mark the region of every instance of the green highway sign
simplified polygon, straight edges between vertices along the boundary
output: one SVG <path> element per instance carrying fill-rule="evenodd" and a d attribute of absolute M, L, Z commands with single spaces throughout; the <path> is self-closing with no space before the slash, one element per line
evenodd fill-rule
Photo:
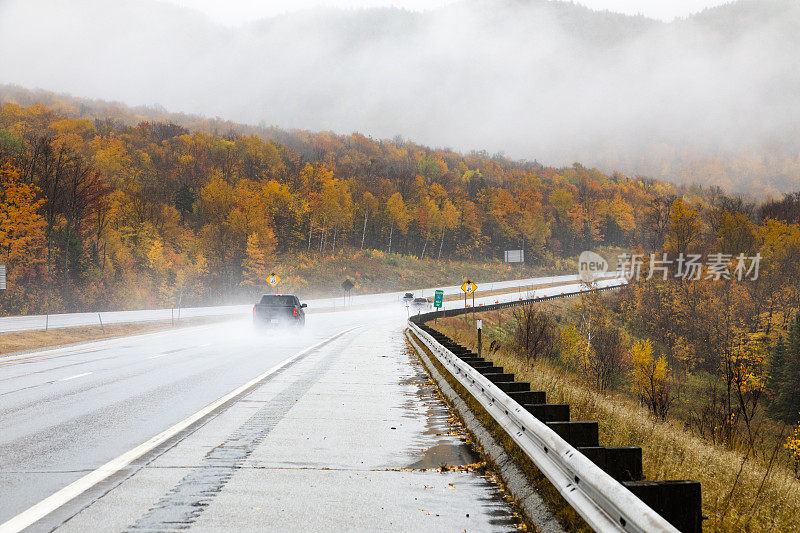
<path fill-rule="evenodd" d="M 437 308 L 441 308 L 442 306 L 444 293 L 443 290 L 437 290 L 435 291 L 434 302 L 434 307 Z"/>

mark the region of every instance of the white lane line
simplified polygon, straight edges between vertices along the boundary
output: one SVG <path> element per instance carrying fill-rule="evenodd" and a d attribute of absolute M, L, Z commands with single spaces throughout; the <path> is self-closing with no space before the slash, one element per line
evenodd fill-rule
<path fill-rule="evenodd" d="M 67 381 L 85 376 L 92 374 L 94 372 L 85 372 L 87 373 L 82 373 L 58 380 L 59 381 Z"/>
<path fill-rule="evenodd" d="M 157 354 L 149 357 L 149 359 L 153 359 L 162 357 L 168 355 L 168 353 L 160 353 L 162 354 Z"/>
<path fill-rule="evenodd" d="M 177 434 L 245 391 L 302 356 L 361 326 L 354 326 L 329 337 L 297 353 L 239 387 L 164 431 L 129 451 L 119 456 L 60 490 L 0 525 L 0 533 L 17 533 L 45 517 L 50 513 L 125 467 L 135 460 Z"/>

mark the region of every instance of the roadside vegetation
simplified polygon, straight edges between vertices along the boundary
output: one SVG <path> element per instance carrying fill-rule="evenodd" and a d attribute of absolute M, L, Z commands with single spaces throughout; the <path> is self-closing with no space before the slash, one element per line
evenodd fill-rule
<path fill-rule="evenodd" d="M 596 360 L 590 362 L 597 370 L 575 367 L 573 358 L 579 349 L 570 337 L 581 303 L 566 301 L 557 304 L 543 303 L 532 307 L 477 313 L 467 319 L 459 317 L 438 320 L 435 327 L 458 342 L 478 349 L 474 318 L 483 319 L 483 355 L 523 381 L 529 381 L 533 390 L 546 390 L 549 402 L 570 404 L 572 420 L 598 420 L 601 444 L 611 446 L 640 446 L 643 450 L 643 466 L 646 479 L 692 479 L 702 482 L 704 514 L 709 517 L 704 526 L 708 531 L 789 531 L 794 529 L 800 509 L 800 479 L 796 478 L 796 451 L 787 446 L 798 438 L 790 438 L 784 425 L 761 413 L 753 423 L 759 427 L 759 439 L 751 446 L 741 440 L 734 446 L 704 438 L 697 430 L 691 414 L 706 409 L 711 400 L 697 392 L 707 385 L 708 376 L 693 378 L 679 391 L 671 388 L 668 413 L 654 412 L 645 398 L 641 378 L 652 367 L 659 374 L 659 363 L 645 363 L 646 341 L 627 338 L 620 362 L 623 366 L 609 386 L 601 386 L 607 374 L 600 369 L 607 363 Z M 539 342 L 535 327 L 527 329 L 527 314 L 548 317 L 548 342 Z M 524 346 L 526 331 L 529 337 L 528 351 Z"/>
<path fill-rule="evenodd" d="M 483 314 L 489 356 L 524 380 L 549 393 L 551 401 L 569 403 L 576 418 L 599 420 L 604 445 L 639 445 L 644 449 L 645 473 L 651 479 L 693 478 L 702 482 L 705 513 L 711 530 L 793 530 L 800 514 L 800 307 L 800 196 L 794 195 L 758 206 L 733 198 L 712 204 L 681 198 L 651 204 L 643 214 L 643 232 L 631 251 L 643 260 L 638 274 L 631 277 L 629 285 L 612 293 L 589 293 L 573 299 Z M 443 332 L 475 345 L 474 325 L 467 319 L 449 319 L 438 323 Z M 728 253 L 716 266 L 701 262 L 695 275 L 683 275 L 676 257 L 709 257 Z M 737 254 L 757 258 L 758 275 L 737 276 Z"/>
<path fill-rule="evenodd" d="M 494 281 L 568 273 L 572 274 L 576 270 L 560 271 L 543 267 L 528 267 L 521 271 L 519 267 L 507 265 L 496 259 L 486 261 L 421 259 L 415 256 L 392 253 L 373 249 L 362 250 L 346 249 L 332 254 L 320 255 L 306 252 L 279 257 L 276 266 L 269 266 L 265 263 L 263 268 L 274 268 L 283 277 L 278 290 L 289 292 L 296 292 L 306 298 L 342 295 L 341 283 L 347 278 L 354 282 L 353 294 L 364 293 L 392 292 L 444 285 L 460 285 L 467 276 L 479 283 L 483 280 Z M 262 285 L 253 283 L 255 293 L 266 289 Z M 480 286 L 478 296 L 488 294 Z"/>

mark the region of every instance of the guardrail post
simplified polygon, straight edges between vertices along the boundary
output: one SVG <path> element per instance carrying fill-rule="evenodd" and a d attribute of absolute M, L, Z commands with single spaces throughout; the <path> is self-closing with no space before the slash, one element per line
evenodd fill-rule
<path fill-rule="evenodd" d="M 638 481 L 624 482 L 623 485 L 646 504 L 657 512 L 682 533 L 702 533 L 701 490 L 700 482 L 683 480 L 670 481 Z"/>
<path fill-rule="evenodd" d="M 482 320 L 478 318 L 477 323 L 477 354 L 480 358 L 482 355 Z"/>

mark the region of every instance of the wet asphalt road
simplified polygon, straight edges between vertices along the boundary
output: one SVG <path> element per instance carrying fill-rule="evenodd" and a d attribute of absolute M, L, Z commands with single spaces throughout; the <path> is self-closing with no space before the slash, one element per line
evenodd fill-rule
<path fill-rule="evenodd" d="M 464 465 L 473 461 L 449 423 L 449 412 L 433 394 L 422 394 L 426 379 L 406 349 L 402 335 L 408 310 L 400 302 L 346 312 L 310 314 L 303 330 L 255 331 L 248 319 L 114 339 L 0 359 L 0 531 L 3 523 L 304 349 L 345 330 L 355 328 L 318 349 L 312 350 L 241 397 L 163 444 L 92 489 L 81 493 L 32 527 L 37 531 L 60 526 L 77 531 L 142 529 L 161 530 L 193 526 L 202 529 L 456 529 L 503 530 L 515 527 L 508 507 L 498 495 L 496 486 L 474 471 L 451 470 L 442 475 L 435 467 Z M 538 295 L 558 294 L 562 288 L 537 290 Z"/>
<path fill-rule="evenodd" d="M 5 333 L 19 331 L 28 331 L 45 329 L 46 325 L 50 328 L 64 328 L 82 326 L 98 326 L 101 318 L 104 324 L 135 323 L 139 322 L 179 320 L 183 318 L 217 316 L 236 316 L 250 312 L 252 305 L 234 305 L 196 308 L 122 311 L 59 314 L 0 317 L 0 332 Z M 554 283 L 565 283 L 578 280 L 578 275 L 560 275 L 495 282 L 485 282 L 478 280 L 481 292 Z M 347 301 L 353 306 L 389 304 L 399 302 L 405 292 L 399 292 L 354 295 Z M 327 298 L 305 301 L 314 309 L 342 307 L 343 298 Z M 460 286 L 444 286 L 438 288 L 443 290 L 446 296 L 461 295 Z M 432 296 L 435 288 L 413 290 L 414 296 Z M 614 272 L 607 275 L 614 276 Z"/>
<path fill-rule="evenodd" d="M 353 516 L 372 517 L 356 528 L 394 527 L 412 529 L 426 525 L 412 517 L 455 518 L 453 509 L 472 515 L 472 524 L 503 530 L 511 527 L 507 508 L 496 495 L 496 487 L 475 473 L 451 473 L 456 479 L 440 485 L 443 478 L 407 469 L 424 463 L 429 449 L 451 449 L 435 435 L 450 433 L 449 428 L 430 431 L 432 417 L 416 394 L 420 385 L 406 382 L 416 371 L 401 337 L 407 311 L 400 303 L 366 310 L 308 315 L 306 329 L 258 333 L 247 320 L 134 336 L 0 359 L 0 524 L 112 459 L 143 442 L 301 350 L 350 327 L 362 326 L 288 368 L 282 379 L 272 379 L 212 419 L 132 465 L 111 481 L 83 494 L 31 528 L 44 531 L 65 523 L 78 530 L 168 529 L 173 511 L 152 514 L 175 490 L 179 498 L 205 488 L 204 465 L 217 471 L 218 462 L 205 456 L 211 450 L 238 450 L 239 456 L 228 454 L 223 487 L 213 509 L 189 523 L 205 529 L 258 527 L 241 513 L 240 505 L 272 509 L 276 513 L 258 526 L 283 528 L 330 525 L 331 518 L 350 525 Z M 295 501 L 311 485 L 321 490 L 316 504 L 339 509 L 323 521 L 311 502 L 295 505 Z M 262 419 L 251 422 L 251 432 L 239 428 L 241 414 L 262 401 Z M 441 508 L 439 513 L 417 510 L 416 503 L 437 484 L 436 497 L 426 502 Z M 329 400 L 303 415 L 298 399 L 326 396 Z M 191 466 L 199 477 L 165 481 L 163 472 L 182 473 Z M 453 497 L 443 499 L 439 491 L 454 492 L 457 485 L 460 505 L 453 505 Z M 265 464 L 281 475 L 265 483 L 263 477 Z M 298 434 L 316 446 L 302 451 Z M 261 457 L 259 468 L 243 468 L 254 457 Z M 394 505 L 397 494 L 408 495 L 403 507 Z M 315 372 L 302 374 L 311 361 L 316 361 Z M 250 505 L 249 495 L 258 494 L 260 505 Z M 348 495 L 324 490 L 348 487 Z M 362 470 L 365 464 L 378 470 L 375 475 Z M 243 455 L 239 445 L 246 440 L 250 448 Z M 373 481 L 367 486 L 359 482 L 365 475 Z M 172 465 L 159 470 L 159 461 Z M 386 360 L 392 364 L 369 368 Z M 280 510 L 268 504 L 281 501 Z M 349 409 L 337 404 L 343 398 Z M 306 420 L 298 425 L 295 415 Z M 281 434 L 276 442 L 267 438 Z"/>

